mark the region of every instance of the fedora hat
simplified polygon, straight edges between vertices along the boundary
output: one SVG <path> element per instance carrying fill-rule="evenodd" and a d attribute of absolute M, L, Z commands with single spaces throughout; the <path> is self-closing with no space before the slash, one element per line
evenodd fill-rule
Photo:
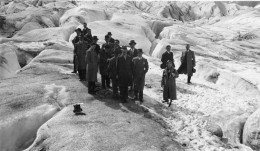
<path fill-rule="evenodd" d="M 93 36 L 92 40 L 100 40 L 96 37 L 98 36 Z"/>
<path fill-rule="evenodd" d="M 137 49 L 138 54 L 139 53 L 143 53 L 143 50 L 141 49 Z"/>
<path fill-rule="evenodd" d="M 110 32 L 108 32 L 107 35 L 112 35 L 112 33 Z"/>
<path fill-rule="evenodd" d="M 74 106 L 74 110 L 73 111 L 75 114 L 80 113 L 82 112 L 82 108 L 81 108 L 80 104 L 74 104 L 76 105 L 72 105 Z"/>
<path fill-rule="evenodd" d="M 134 44 L 135 44 L 137 43 L 133 40 L 131 40 L 129 44 L 129 45 Z"/>

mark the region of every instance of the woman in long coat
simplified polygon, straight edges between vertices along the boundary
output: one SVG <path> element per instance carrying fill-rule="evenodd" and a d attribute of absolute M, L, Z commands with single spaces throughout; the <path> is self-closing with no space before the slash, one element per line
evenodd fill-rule
<path fill-rule="evenodd" d="M 98 40 L 96 36 L 93 36 L 93 40 L 94 42 L 90 48 L 88 50 L 86 56 L 86 72 L 87 70 L 86 79 L 87 79 L 89 83 L 88 82 L 89 88 L 88 86 L 89 92 L 90 93 L 95 93 L 95 83 L 97 80 L 98 65 L 99 61 L 99 55 L 100 47 L 97 43 L 96 45 L 97 40 Z"/>
<path fill-rule="evenodd" d="M 169 103 L 169 107 L 171 106 L 172 100 L 176 100 L 177 98 L 176 86 L 176 82 L 175 78 L 178 78 L 178 73 L 173 66 L 173 63 L 171 61 L 167 61 L 166 65 L 167 65 L 166 69 L 164 69 L 162 77 L 161 85 L 163 88 L 163 102 L 165 102 Z M 169 101 L 170 99 L 170 103 Z"/>

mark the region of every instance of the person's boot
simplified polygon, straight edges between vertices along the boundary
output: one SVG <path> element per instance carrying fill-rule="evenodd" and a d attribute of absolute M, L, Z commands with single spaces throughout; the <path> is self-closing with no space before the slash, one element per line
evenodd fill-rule
<path fill-rule="evenodd" d="M 191 81 L 191 76 L 188 76 L 187 83 L 190 84 L 191 84 L 190 79 Z"/>
<path fill-rule="evenodd" d="M 168 107 L 170 107 L 172 103 L 172 100 L 170 100 Z"/>

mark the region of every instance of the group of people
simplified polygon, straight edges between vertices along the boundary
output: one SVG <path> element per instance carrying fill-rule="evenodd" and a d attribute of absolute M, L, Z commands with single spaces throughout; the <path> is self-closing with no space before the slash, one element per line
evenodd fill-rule
<path fill-rule="evenodd" d="M 74 69 L 73 73 L 78 73 L 80 81 L 88 81 L 88 92 L 91 94 L 95 94 L 95 83 L 97 80 L 98 67 L 101 75 L 102 89 L 113 88 L 113 98 L 120 98 L 123 103 L 127 102 L 128 96 L 128 91 L 134 90 L 134 99 L 143 102 L 143 91 L 145 83 L 145 76 L 149 69 L 148 61 L 142 55 L 144 50 L 135 48 L 136 44 L 134 40 L 130 40 L 129 46 L 120 46 L 120 41 L 111 37 L 113 33 L 109 32 L 105 36 L 105 43 L 100 47 L 97 43 L 98 39 L 97 36 L 92 36 L 91 29 L 88 28 L 85 22 L 83 30 L 79 28 L 75 30 L 77 36 L 72 41 L 74 48 L 74 56 L 73 61 L 74 65 Z M 171 107 L 172 100 L 177 100 L 176 91 L 176 83 L 175 79 L 178 75 L 183 73 L 188 75 L 187 82 L 190 85 L 192 76 L 195 71 L 195 57 L 194 52 L 190 50 L 190 45 L 186 44 L 186 51 L 182 53 L 181 60 L 181 64 L 177 71 L 175 67 L 173 55 L 170 44 L 166 46 L 166 52 L 162 54 L 161 62 L 162 60 L 161 68 L 164 69 L 162 77 L 161 85 L 163 88 L 163 102 L 167 102 Z M 109 85 L 112 80 L 112 87 Z"/>
<path fill-rule="evenodd" d="M 88 93 L 95 94 L 95 83 L 97 80 L 98 67 L 101 75 L 101 81 L 103 89 L 109 88 L 113 88 L 113 98 L 120 98 L 123 103 L 127 102 L 129 89 L 134 91 L 135 96 L 134 99 L 143 102 L 143 92 L 145 80 L 145 76 L 148 71 L 149 67 L 147 59 L 142 57 L 143 51 L 142 49 L 135 49 L 136 42 L 132 39 L 129 44 L 130 49 L 128 51 L 127 46 L 120 46 L 120 41 L 116 39 L 112 38 L 112 33 L 108 32 L 105 38 L 106 43 L 100 47 L 97 43 L 98 39 L 97 36 L 92 36 L 91 29 L 88 28 L 85 22 L 83 30 L 79 28 L 74 31 L 78 34 L 72 41 L 74 48 L 74 56 L 73 61 L 74 65 L 74 69 L 73 73 L 78 73 L 80 81 L 88 81 Z M 109 85 L 112 80 L 112 87 Z M 121 94 L 119 96 L 118 90 Z"/>

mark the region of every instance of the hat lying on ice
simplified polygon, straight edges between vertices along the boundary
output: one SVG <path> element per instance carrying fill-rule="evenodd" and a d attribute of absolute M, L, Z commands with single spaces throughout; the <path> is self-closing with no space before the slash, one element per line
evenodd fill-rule
<path fill-rule="evenodd" d="M 100 40 L 96 37 L 98 36 L 93 36 L 92 40 Z"/>
<path fill-rule="evenodd" d="M 134 44 L 135 44 L 137 43 L 133 40 L 131 40 L 129 44 L 129 45 Z"/>
<path fill-rule="evenodd" d="M 76 104 L 72 106 L 74 106 L 74 108 L 73 112 L 76 114 L 83 112 L 82 111 L 82 107 L 81 109 L 80 104 Z"/>

